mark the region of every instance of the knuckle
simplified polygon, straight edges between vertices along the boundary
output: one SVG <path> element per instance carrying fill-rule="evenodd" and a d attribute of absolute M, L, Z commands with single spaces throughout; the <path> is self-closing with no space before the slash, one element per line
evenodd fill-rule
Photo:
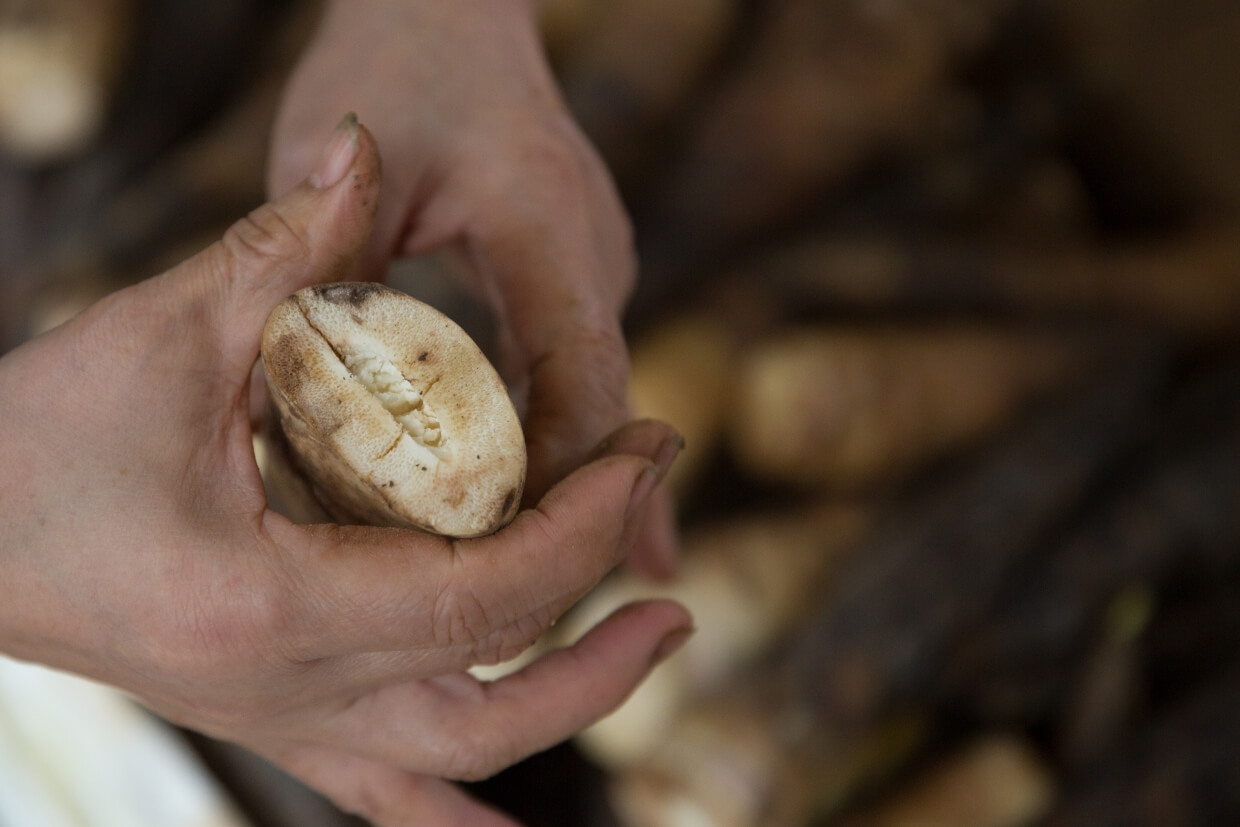
<path fill-rule="evenodd" d="M 234 264 L 266 264 L 302 260 L 309 256 L 309 247 L 305 237 L 271 204 L 264 204 L 232 225 L 223 236 L 222 245 Z"/>
<path fill-rule="evenodd" d="M 489 173 L 482 178 L 483 186 L 490 191 L 482 203 L 505 204 L 529 204 L 529 208 L 518 212 L 531 220 L 538 215 L 564 215 L 596 200 L 598 179 L 587 147 L 557 132 L 541 132 L 514 143 L 503 154 L 495 154 L 486 165 Z M 503 217 L 497 213 L 492 217 L 497 220 Z"/>
<path fill-rule="evenodd" d="M 517 518 L 520 522 L 520 531 L 511 534 L 516 545 L 513 550 L 514 554 L 524 557 L 535 557 L 539 549 L 560 547 L 565 541 L 565 530 L 572 527 L 573 521 L 565 519 L 559 511 L 549 511 L 544 503 L 539 502 L 535 507 L 522 512 Z"/>
<path fill-rule="evenodd" d="M 520 753 L 513 740 L 504 729 L 494 727 L 483 730 L 476 727 L 471 727 L 454 740 L 444 758 L 445 776 L 457 781 L 476 782 L 488 779 L 520 759 Z"/>
<path fill-rule="evenodd" d="M 431 623 L 434 645 L 444 649 L 465 647 L 471 649 L 487 636 L 491 627 L 487 606 L 469 587 L 451 583 L 438 590 L 433 601 Z"/>
<path fill-rule="evenodd" d="M 601 323 L 586 333 L 583 345 L 595 353 L 597 362 L 603 371 L 603 377 L 613 384 L 625 385 L 630 369 L 630 362 L 626 339 L 618 324 L 614 318 L 608 317 L 605 323 Z"/>
<path fill-rule="evenodd" d="M 549 609 L 542 609 L 532 615 L 522 617 L 502 628 L 492 632 L 477 642 L 474 647 L 472 660 L 474 664 L 488 666 L 506 662 L 519 656 L 532 646 L 552 624 L 553 616 Z"/>
<path fill-rule="evenodd" d="M 595 325 L 584 328 L 573 337 L 571 352 L 576 360 L 589 368 L 582 373 L 587 379 L 579 389 L 581 396 L 578 404 L 584 409 L 597 411 L 603 419 L 610 420 L 617 426 L 625 420 L 628 406 L 628 389 L 631 366 L 625 338 L 614 323 L 602 322 Z"/>
<path fill-rule="evenodd" d="M 553 191 L 577 192 L 587 189 L 591 182 L 590 154 L 585 145 L 560 132 L 545 133 L 528 143 L 524 152 L 530 169 Z"/>
<path fill-rule="evenodd" d="M 635 229 L 607 169 L 597 152 L 574 127 L 543 129 L 513 141 L 509 147 L 478 160 L 472 181 L 475 210 L 469 217 L 470 231 L 484 246 L 507 258 L 515 250 L 517 260 L 531 256 L 530 251 L 555 250 L 559 260 L 574 262 L 571 268 L 590 277 L 590 294 L 615 315 L 628 302 L 637 281 L 638 263 Z"/>

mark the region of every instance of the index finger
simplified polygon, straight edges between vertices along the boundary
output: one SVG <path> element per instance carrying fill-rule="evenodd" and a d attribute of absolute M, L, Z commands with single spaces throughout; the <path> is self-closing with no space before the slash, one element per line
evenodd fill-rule
<path fill-rule="evenodd" d="M 292 646 L 297 657 L 307 660 L 365 652 L 422 650 L 441 653 L 449 662 L 465 665 L 476 647 L 494 645 L 494 634 L 510 631 L 536 635 L 623 559 L 646 500 L 676 453 L 666 448 L 680 444 L 676 431 L 661 423 L 646 421 L 623 427 L 610 439 L 602 457 L 576 471 L 501 532 L 482 538 L 458 541 L 395 529 L 329 526 L 299 527 L 272 515 L 268 527 L 278 544 L 288 550 L 285 571 L 293 590 Z"/>
<path fill-rule="evenodd" d="M 527 176 L 497 186 L 499 193 L 486 193 L 490 202 L 507 204 L 510 208 L 487 213 L 465 229 L 466 247 L 474 269 L 490 282 L 507 343 L 510 366 L 528 385 L 529 408 L 525 421 L 530 459 L 527 500 L 534 501 L 580 464 L 596 442 L 629 419 L 627 401 L 628 353 L 619 318 L 636 278 L 636 255 L 631 225 L 605 168 L 583 140 L 534 163 L 540 184 L 532 187 Z"/>

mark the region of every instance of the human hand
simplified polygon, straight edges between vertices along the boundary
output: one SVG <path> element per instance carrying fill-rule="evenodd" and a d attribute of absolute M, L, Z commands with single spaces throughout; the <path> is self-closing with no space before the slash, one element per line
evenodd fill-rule
<path fill-rule="evenodd" d="M 357 277 L 380 279 L 391 259 L 452 245 L 463 253 L 477 282 L 472 286 L 490 303 L 500 324 L 498 365 L 518 397 L 528 444 L 527 502 L 533 502 L 581 463 L 598 440 L 627 420 L 628 355 L 621 327 L 621 314 L 634 285 L 636 263 L 630 224 L 607 171 L 568 113 L 543 54 L 531 0 L 333 0 L 319 32 L 291 79 L 275 128 L 269 178 L 269 191 L 279 194 L 305 175 L 337 111 L 355 110 L 372 129 L 384 153 L 386 194 Z M 666 576 L 675 569 L 676 546 L 670 502 L 661 491 L 655 494 L 632 563 L 647 575 Z"/>
<path fill-rule="evenodd" d="M 690 619 L 675 603 L 640 603 L 613 617 L 572 648 L 548 655 L 513 677 L 482 684 L 463 671 L 472 664 L 494 662 L 519 652 L 623 557 L 658 477 L 674 457 L 677 438 L 665 425 L 636 422 L 616 432 L 601 452 L 496 535 L 464 542 L 387 528 L 294 525 L 268 509 L 251 446 L 249 383 L 266 315 L 284 296 L 307 284 L 339 278 L 353 267 L 369 232 L 379 190 L 379 163 L 372 137 L 348 124 L 335 135 L 316 173 L 285 197 L 236 224 L 219 243 L 166 274 L 113 295 L 64 325 L 0 358 L 0 394 L 5 412 L 0 450 L 0 651 L 118 685 L 173 722 L 242 744 L 267 756 L 353 810 L 382 825 L 510 824 L 505 817 L 474 802 L 442 778 L 477 779 L 571 734 L 618 703 L 662 655 L 684 638 Z"/>

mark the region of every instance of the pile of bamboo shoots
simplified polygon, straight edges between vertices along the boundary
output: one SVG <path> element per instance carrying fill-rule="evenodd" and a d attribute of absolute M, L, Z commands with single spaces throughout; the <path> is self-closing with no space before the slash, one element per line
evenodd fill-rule
<path fill-rule="evenodd" d="M 697 633 L 616 711 L 546 758 L 525 763 L 476 790 L 530 823 L 639 827 L 986 827 L 1240 824 L 1240 728 L 1232 699 L 1240 688 L 1240 144 L 1240 7 L 1229 0 L 684 0 L 543 0 L 539 5 L 548 51 L 569 104 L 613 171 L 634 218 L 644 275 L 629 312 L 634 410 L 676 424 L 688 443 L 668 479 L 683 525 L 683 563 L 677 579 L 653 585 L 619 570 L 563 617 L 535 650 L 568 644 L 617 605 L 641 596 L 675 596 L 695 612 Z M 289 37 L 268 40 L 262 72 L 104 203 L 110 206 L 28 256 L 18 338 L 54 323 L 89 298 L 171 261 L 260 194 L 266 132 L 287 60 Z M 444 259 L 392 272 L 400 286 L 427 285 L 456 265 Z M 477 310 L 440 291 L 433 300 L 457 316 Z"/>
<path fill-rule="evenodd" d="M 1232 91 L 1240 11 L 1221 1 L 1119 3 L 812 0 L 655 4 L 581 0 L 575 33 L 555 51 L 570 103 L 615 170 L 637 220 L 646 278 L 631 312 L 634 408 L 679 425 L 689 445 L 670 479 L 684 526 L 684 565 L 677 581 L 652 586 L 622 572 L 605 581 L 556 627 L 546 645 L 564 645 L 615 606 L 639 596 L 676 596 L 696 613 L 697 634 L 616 712 L 579 736 L 575 748 L 603 770 L 613 815 L 627 827 L 794 827 L 828 825 L 1216 824 L 1240 818 L 1240 734 L 1223 699 L 1237 655 L 1210 641 L 1240 618 L 1227 604 L 1240 568 L 1240 101 Z M 1193 608 L 1195 589 L 1209 590 L 1209 609 Z"/>

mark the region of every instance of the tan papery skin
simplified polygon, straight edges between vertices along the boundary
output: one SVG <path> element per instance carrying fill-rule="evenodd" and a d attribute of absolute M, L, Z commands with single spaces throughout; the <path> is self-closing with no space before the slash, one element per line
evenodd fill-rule
<path fill-rule="evenodd" d="M 293 461 L 309 480 L 324 510 L 337 522 L 414 528 L 452 537 L 473 537 L 492 533 L 507 524 L 519 510 L 527 462 L 522 426 L 504 383 L 480 349 L 460 327 L 437 310 L 401 292 L 377 283 L 337 283 L 306 288 L 285 299 L 268 317 L 262 340 L 262 359 L 271 396 Z"/>

